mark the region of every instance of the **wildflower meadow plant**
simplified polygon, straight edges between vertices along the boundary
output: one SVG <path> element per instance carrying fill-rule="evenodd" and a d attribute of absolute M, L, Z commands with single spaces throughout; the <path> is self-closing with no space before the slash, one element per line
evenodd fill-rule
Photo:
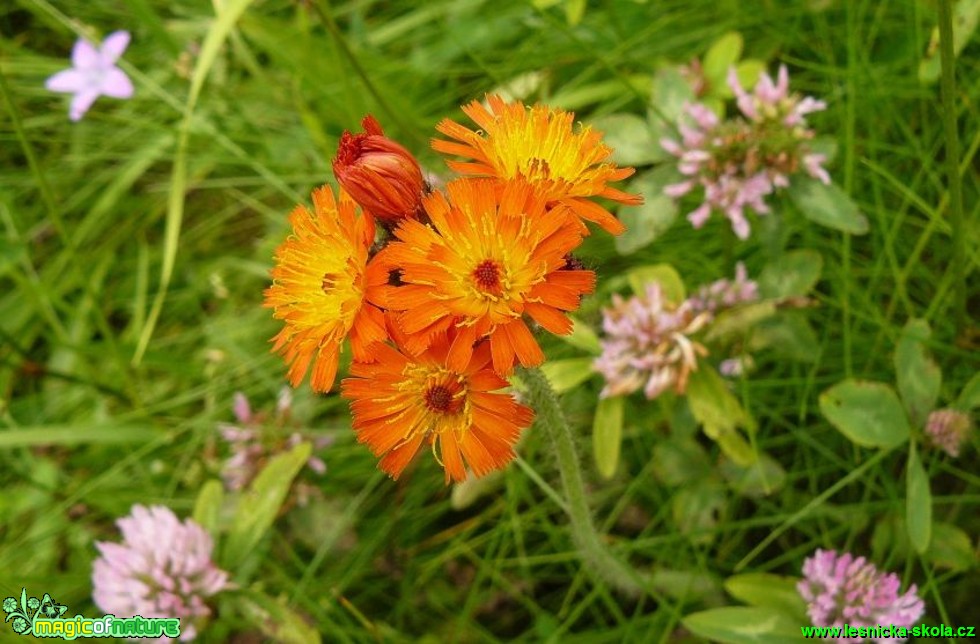
<path fill-rule="evenodd" d="M 807 613 L 814 626 L 830 626 L 873 627 L 879 625 L 891 625 L 908 628 L 917 622 L 924 612 L 924 601 L 918 596 L 916 584 L 912 584 L 905 593 L 901 593 L 901 582 L 896 574 L 881 572 L 863 557 L 856 557 L 850 553 L 840 553 L 830 550 L 818 550 L 803 563 L 803 578 L 796 587 L 807 604 Z M 865 638 L 841 636 L 834 641 L 860 643 Z M 889 638 L 874 641 L 895 641 Z"/>
<path fill-rule="evenodd" d="M 96 542 L 101 556 L 92 564 L 93 601 L 104 612 L 120 617 L 177 617 L 182 619 L 180 640 L 192 640 L 211 611 L 206 602 L 210 597 L 230 587 L 228 574 L 212 563 L 212 538 L 202 527 L 189 518 L 181 522 L 171 510 L 163 506 L 134 505 L 129 516 L 116 521 L 123 537 L 122 543 Z"/>
<path fill-rule="evenodd" d="M 75 44 L 71 56 L 72 67 L 57 73 L 47 79 L 45 86 L 50 91 L 73 94 L 68 114 L 72 121 L 79 121 L 90 108 L 99 96 L 108 96 L 113 98 L 126 99 L 133 97 L 134 89 L 132 83 L 128 76 L 117 66 L 117 62 L 128 46 L 131 37 L 128 31 L 117 31 L 108 35 L 98 48 L 86 39 L 80 37 Z"/>
<path fill-rule="evenodd" d="M 488 96 L 486 106 L 474 101 L 463 110 L 483 128 L 477 133 L 446 119 L 437 128 L 454 141 L 433 140 L 435 150 L 473 160 L 447 162 L 451 168 L 466 175 L 435 191 L 422 179 L 419 165 L 405 148 L 385 136 L 377 120 L 365 116 L 362 134 L 343 133 L 333 168 L 342 189 L 338 200 L 328 186 L 314 192 L 315 214 L 300 205 L 292 214 L 293 234 L 279 249 L 266 303 L 285 324 L 273 347 L 287 358 L 290 382 L 296 386 L 313 363 L 311 382 L 316 392 L 331 390 L 342 340 L 349 335 L 354 359 L 350 377 L 342 383 L 342 395 L 350 399 L 356 438 L 370 447 L 384 471 L 396 479 L 423 444 L 431 445 L 448 482 L 465 480 L 467 467 L 478 476 L 503 467 L 514 458 L 513 447 L 535 413 L 503 391 L 516 366 L 537 367 L 545 358 L 528 322 L 562 336 L 573 331 L 568 313 L 577 309 L 583 296 L 594 291 L 595 274 L 568 261 L 588 230 L 582 220 L 593 221 L 614 234 L 623 231 L 618 219 L 590 198 L 603 197 L 633 205 L 641 200 L 607 185 L 633 173 L 606 160 L 612 152 L 589 127 L 574 131 L 572 113 Z M 374 246 L 374 217 L 392 230 L 379 247 Z"/>
<path fill-rule="evenodd" d="M 704 197 L 700 206 L 687 216 L 696 229 L 702 227 L 713 212 L 718 211 L 728 218 L 736 235 L 743 240 L 750 235 L 750 226 L 744 212 L 748 207 L 758 214 L 768 214 L 771 209 L 765 198 L 777 191 L 789 187 L 792 175 L 803 172 L 825 184 L 830 184 L 830 176 L 823 166 L 827 156 L 811 149 L 810 144 L 816 133 L 806 123 L 806 115 L 826 108 L 824 101 L 789 93 L 788 69 L 781 65 L 776 81 L 763 72 L 751 94 L 742 87 L 734 68 L 729 71 L 728 83 L 736 97 L 740 116 L 724 120 L 704 103 L 689 103 L 679 124 L 680 140 L 663 138 L 660 145 L 678 159 L 678 169 L 686 179 L 663 188 L 668 197 L 679 198 L 699 188 L 703 189 Z"/>

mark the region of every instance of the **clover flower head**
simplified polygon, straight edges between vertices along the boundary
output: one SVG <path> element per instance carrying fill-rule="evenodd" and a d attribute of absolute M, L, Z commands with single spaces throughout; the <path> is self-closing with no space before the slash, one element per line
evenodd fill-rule
<path fill-rule="evenodd" d="M 765 198 L 788 185 L 790 177 L 802 172 L 824 183 L 830 183 L 830 176 L 823 167 L 826 156 L 811 150 L 808 143 L 816 134 L 806 124 L 805 115 L 827 107 L 822 101 L 789 93 L 787 69 L 782 65 L 776 81 L 764 73 L 751 94 L 740 85 L 734 69 L 730 70 L 729 83 L 735 95 L 741 116 L 721 120 L 706 104 L 687 103 L 678 126 L 680 141 L 668 138 L 661 141 L 663 149 L 678 158 L 678 169 L 685 179 L 664 188 L 664 193 L 671 198 L 679 198 L 701 187 L 705 193 L 702 204 L 687 216 L 695 228 L 702 227 L 714 211 L 720 211 L 730 220 L 733 230 L 741 240 L 750 235 L 750 227 L 744 213 L 747 207 L 759 214 L 771 212 Z"/>
<path fill-rule="evenodd" d="M 130 98 L 134 91 L 132 83 L 128 77 L 116 64 L 129 44 L 130 34 L 125 31 L 116 31 L 106 37 L 100 48 L 96 48 L 92 43 L 82 37 L 76 41 L 72 53 L 72 67 L 57 73 L 47 79 L 45 86 L 50 91 L 73 94 L 70 106 L 69 116 L 72 121 L 80 120 L 99 96 L 103 95 L 115 98 L 126 99 Z"/>
<path fill-rule="evenodd" d="M 912 585 L 904 594 L 900 594 L 900 580 L 896 574 L 881 572 L 863 557 L 855 557 L 849 553 L 839 554 L 834 551 L 817 550 L 812 557 L 805 560 L 803 567 L 804 577 L 796 588 L 808 605 L 808 614 L 814 626 L 841 626 L 845 624 L 855 627 L 889 624 L 908 627 L 915 623 L 924 612 L 924 602 L 918 597 L 916 585 Z M 862 642 L 861 638 L 838 637 L 835 641 L 853 643 Z M 875 641 L 895 641 L 888 638 Z"/>
<path fill-rule="evenodd" d="M 17 608 L 17 602 L 15 598 L 11 597 L 6 597 L 3 601 L 2 605 L 4 612 L 9 613 L 14 612 Z"/>
<path fill-rule="evenodd" d="M 602 342 L 602 353 L 592 366 L 606 379 L 606 384 L 599 396 L 605 397 L 628 394 L 641 389 L 649 400 L 672 388 L 679 394 L 685 391 L 689 373 L 698 369 L 698 357 L 707 355 L 707 348 L 689 337 L 705 327 L 712 317 L 709 313 L 696 311 L 689 299 L 678 305 L 667 302 L 659 282 L 651 282 L 643 295 L 624 299 L 617 294 L 612 297 L 612 307 L 603 310 L 603 329 L 607 337 Z"/>
<path fill-rule="evenodd" d="M 40 601 L 35 597 L 30 597 L 27 602 L 27 605 L 30 610 L 35 611 L 40 607 Z"/>
<path fill-rule="evenodd" d="M 692 307 L 698 312 L 706 311 L 712 314 L 716 314 L 721 310 L 734 307 L 740 304 L 756 301 L 760 297 L 757 283 L 753 280 L 748 279 L 747 271 L 743 263 L 739 262 L 736 266 L 735 280 L 721 279 L 701 287 L 694 296 L 690 298 Z"/>
<path fill-rule="evenodd" d="M 27 632 L 29 625 L 27 621 L 20 617 L 18 617 L 13 620 L 12 627 L 15 632 L 19 634 L 23 634 Z"/>
<path fill-rule="evenodd" d="M 970 416 L 965 412 L 959 410 L 947 408 L 930 412 L 926 422 L 926 433 L 931 443 L 943 450 L 952 457 L 956 458 L 960 455 L 961 449 L 968 439 L 972 429 L 972 422 Z"/>
<path fill-rule="evenodd" d="M 219 569 L 211 560 L 213 545 L 211 537 L 201 526 L 189 518 L 182 522 L 167 507 L 135 505 L 130 515 L 116 521 L 123 535 L 122 543 L 97 542 L 96 546 L 102 555 L 93 563 L 93 600 L 102 611 L 122 617 L 179 617 L 187 623 L 182 625 L 181 640 L 194 639 L 201 621 L 212 613 L 206 603 L 207 598 L 230 587 L 227 573 Z"/>

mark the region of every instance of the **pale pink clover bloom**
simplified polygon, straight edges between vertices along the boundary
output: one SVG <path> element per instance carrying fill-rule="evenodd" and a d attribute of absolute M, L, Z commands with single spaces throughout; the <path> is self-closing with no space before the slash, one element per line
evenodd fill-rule
<path fill-rule="evenodd" d="M 101 556 L 92 563 L 93 602 L 105 613 L 121 617 L 177 617 L 182 619 L 180 640 L 193 640 L 201 621 L 212 613 L 205 601 L 208 597 L 231 587 L 227 573 L 216 566 L 211 560 L 213 545 L 211 537 L 199 524 L 188 518 L 182 523 L 171 510 L 163 506 L 134 505 L 130 515 L 116 520 L 123 537 L 122 543 L 95 542 Z M 164 636 L 160 641 L 172 641 Z"/>
<path fill-rule="evenodd" d="M 72 121 L 80 120 L 100 95 L 123 99 L 129 99 L 135 91 L 129 77 L 115 65 L 130 42 L 130 34 L 126 31 L 115 31 L 104 39 L 101 48 L 97 48 L 83 37 L 76 41 L 72 53 L 72 67 L 57 73 L 47 79 L 45 86 L 50 91 L 73 94 L 70 105 L 69 116 Z"/>
<path fill-rule="evenodd" d="M 900 594 L 900 580 L 896 574 L 881 572 L 863 557 L 855 558 L 852 554 L 818 550 L 803 563 L 803 577 L 796 588 L 807 604 L 807 613 L 813 625 L 831 627 L 847 624 L 853 627 L 868 627 L 882 624 L 908 628 L 917 622 L 924 612 L 924 602 L 917 594 L 917 588 L 914 583 L 904 594 Z M 840 637 L 828 639 L 839 642 L 856 644 L 865 640 L 859 637 Z M 876 642 L 904 641 L 890 638 L 872 638 Z"/>

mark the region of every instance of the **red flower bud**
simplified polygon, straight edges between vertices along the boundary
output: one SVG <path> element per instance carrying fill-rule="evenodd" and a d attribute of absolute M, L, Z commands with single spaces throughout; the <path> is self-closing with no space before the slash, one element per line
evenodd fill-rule
<path fill-rule="evenodd" d="M 332 165 L 336 179 L 348 194 L 363 208 L 380 219 L 390 222 L 406 217 L 414 217 L 420 212 L 425 183 L 420 166 L 411 153 L 399 144 L 385 136 L 379 122 L 369 114 L 361 122 L 365 133 L 353 134 L 345 130 L 339 142 L 338 151 Z"/>

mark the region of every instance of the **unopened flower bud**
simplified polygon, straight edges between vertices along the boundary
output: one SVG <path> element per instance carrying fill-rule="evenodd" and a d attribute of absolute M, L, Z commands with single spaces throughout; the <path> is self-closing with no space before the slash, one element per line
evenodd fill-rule
<path fill-rule="evenodd" d="M 386 137 L 378 121 L 369 114 L 362 121 L 363 133 L 353 134 L 347 131 L 342 134 L 333 166 L 335 177 L 346 192 L 363 208 L 379 219 L 391 223 L 406 217 L 415 217 L 420 210 L 425 184 L 420 166 L 411 153 L 401 145 Z"/>

